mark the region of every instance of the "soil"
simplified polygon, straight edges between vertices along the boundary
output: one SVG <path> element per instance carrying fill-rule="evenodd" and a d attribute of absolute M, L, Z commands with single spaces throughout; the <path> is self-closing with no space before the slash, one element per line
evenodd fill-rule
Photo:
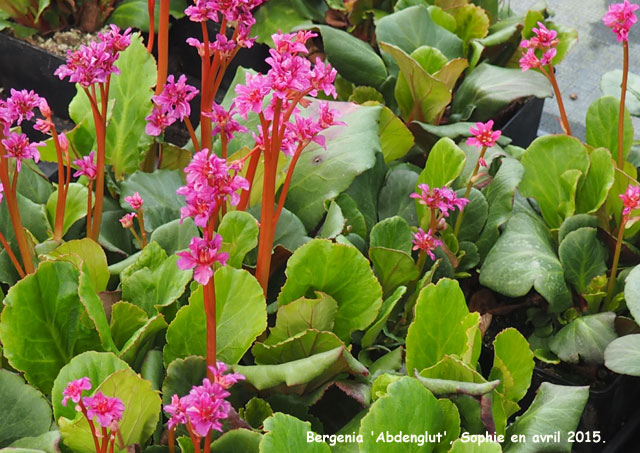
<path fill-rule="evenodd" d="M 81 45 L 90 43 L 91 41 L 95 40 L 96 33 L 85 33 L 78 29 L 71 29 L 64 31 L 60 31 L 48 37 L 37 35 L 24 39 L 25 41 L 34 46 L 39 47 L 49 52 L 62 57 L 66 57 L 68 50 L 72 50 L 77 48 Z M 106 29 L 106 27 L 101 30 L 101 31 Z"/>

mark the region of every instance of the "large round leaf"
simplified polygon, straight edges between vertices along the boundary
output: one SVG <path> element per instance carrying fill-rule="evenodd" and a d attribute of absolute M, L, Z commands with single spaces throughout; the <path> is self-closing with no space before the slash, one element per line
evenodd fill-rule
<path fill-rule="evenodd" d="M 602 147 L 608 149 L 617 160 L 618 146 L 618 129 L 620 101 L 614 97 L 610 96 L 605 96 L 598 99 L 592 103 L 587 112 L 586 119 L 586 142 L 593 147 Z M 625 108 L 623 116 L 624 128 L 622 152 L 625 160 L 631 148 L 633 140 L 633 127 L 629 111 Z"/>
<path fill-rule="evenodd" d="M 262 290 L 256 279 L 246 271 L 227 267 L 220 268 L 214 275 L 216 302 L 217 338 L 217 359 L 230 364 L 237 363 L 260 333 L 266 329 L 266 305 Z M 206 356 L 206 321 L 202 290 L 200 286 L 191 296 L 188 305 L 181 308 L 167 331 L 167 344 L 163 351 L 165 366 L 177 358 L 182 358 L 192 355 Z"/>
<path fill-rule="evenodd" d="M 382 290 L 371 269 L 368 260 L 354 247 L 318 239 L 312 241 L 298 249 L 291 257 L 287 265 L 286 274 L 288 278 L 278 298 L 279 305 L 285 305 L 315 290 L 327 293 L 337 301 L 338 305 L 334 331 L 343 341 L 349 342 L 351 332 L 368 327 L 375 319 L 382 303 Z"/>
<path fill-rule="evenodd" d="M 51 410 L 47 401 L 42 394 L 24 382 L 19 376 L 8 371 L 0 369 L 0 448 L 9 446 L 13 441 L 29 436 L 36 436 L 47 432 L 51 424 Z"/>
<path fill-rule="evenodd" d="M 311 430 L 311 424 L 308 422 L 304 422 L 290 415 L 281 413 L 277 413 L 265 420 L 264 424 L 264 428 L 267 432 L 263 437 L 260 443 L 260 453 L 298 453 L 302 452 L 317 453 L 329 453 L 331 450 L 327 444 L 323 442 L 309 441 L 307 436 L 311 435 L 314 440 L 316 435 Z"/>
<path fill-rule="evenodd" d="M 79 270 L 85 265 L 90 278 L 96 292 L 105 291 L 110 277 L 107 264 L 107 259 L 103 249 L 99 244 L 89 238 L 84 239 L 68 241 L 59 246 L 48 255 L 58 260 L 73 262 Z"/>
<path fill-rule="evenodd" d="M 611 342 L 605 350 L 604 355 L 605 364 L 608 368 L 617 373 L 635 376 L 640 376 L 640 334 L 634 334 L 621 337 Z"/>

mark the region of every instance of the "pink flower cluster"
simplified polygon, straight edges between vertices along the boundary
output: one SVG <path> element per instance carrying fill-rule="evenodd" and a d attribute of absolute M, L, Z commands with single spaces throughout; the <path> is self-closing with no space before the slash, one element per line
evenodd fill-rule
<path fill-rule="evenodd" d="M 122 418 L 125 407 L 121 399 L 108 397 L 99 391 L 92 397 L 82 397 L 82 392 L 93 388 L 89 377 L 83 377 L 83 378 L 69 382 L 63 393 L 64 397 L 61 405 L 66 406 L 69 400 L 76 404 L 75 408 L 78 412 L 82 412 L 88 420 L 92 420 L 96 419 L 99 425 L 105 428 L 109 428 L 113 431 L 117 429 L 117 424 Z"/>
<path fill-rule="evenodd" d="M 180 257 L 177 263 L 178 268 L 185 270 L 194 269 L 194 280 L 203 285 L 207 284 L 213 275 L 213 265 L 217 262 L 224 266 L 229 256 L 227 253 L 219 251 L 222 243 L 222 236 L 216 234 L 211 241 L 205 238 L 193 237 L 190 243 L 188 251 L 175 253 Z"/>
<path fill-rule="evenodd" d="M 619 195 L 623 202 L 623 208 L 622 215 L 627 216 L 634 210 L 640 208 L 640 187 L 636 186 L 629 185 L 626 190 L 624 194 Z"/>
<path fill-rule="evenodd" d="M 29 120 L 35 116 L 34 108 L 38 108 L 43 112 L 50 112 L 46 101 L 32 91 L 23 90 L 19 91 L 11 89 L 10 96 L 4 101 L 0 99 L 0 142 L 6 154 L 0 156 L 4 158 L 15 158 L 17 172 L 21 170 L 22 160 L 29 159 L 33 159 L 36 163 L 40 160 L 40 155 L 37 148 L 45 145 L 40 142 L 31 143 L 25 133 L 10 130 L 15 125 L 19 125 L 25 120 Z"/>
<path fill-rule="evenodd" d="M 154 107 L 151 114 L 146 118 L 147 122 L 145 131 L 149 135 L 158 136 L 170 125 L 178 120 L 182 121 L 191 114 L 191 108 L 189 102 L 197 95 L 198 91 L 195 87 L 187 84 L 185 75 L 181 75 L 176 82 L 173 75 L 169 75 L 167 81 L 161 94 L 152 97 Z"/>
<path fill-rule="evenodd" d="M 117 26 L 111 24 L 109 32 L 98 34 L 98 40 L 87 45 L 83 45 L 76 51 L 68 51 L 66 64 L 61 66 L 54 72 L 61 80 L 69 76 L 69 82 L 78 83 L 85 88 L 98 83 L 106 83 L 111 74 L 120 74 L 119 70 L 115 65 L 120 53 L 129 46 L 131 38 L 131 28 L 126 29 L 122 34 Z"/>
<path fill-rule="evenodd" d="M 261 114 L 268 125 L 266 133 L 270 137 L 279 137 L 280 148 L 286 155 L 293 155 L 297 149 L 313 140 L 323 145 L 323 138 L 318 136 L 319 132 L 333 125 L 342 124 L 336 121 L 336 112 L 329 109 L 328 103 L 321 103 L 317 119 L 313 120 L 301 115 L 297 105 L 308 106 L 304 96 L 316 96 L 320 90 L 327 96 L 338 97 L 333 83 L 338 72 L 318 58 L 313 67 L 307 58 L 299 54 L 307 54 L 306 42 L 316 35 L 308 30 L 290 34 L 278 34 L 271 36 L 277 48 L 270 50 L 270 57 L 265 60 L 271 67 L 267 74 L 247 74 L 245 84 L 235 86 L 237 96 L 234 101 L 234 107 L 243 118 L 247 119 L 250 112 Z M 264 144 L 265 124 L 255 141 Z M 269 105 L 263 106 L 264 98 L 273 93 Z M 278 124 L 278 130 L 273 130 L 274 124 Z"/>
<path fill-rule="evenodd" d="M 419 228 L 417 232 L 414 235 L 412 242 L 414 245 L 412 250 L 421 250 L 427 253 L 428 256 L 433 260 L 437 259 L 436 258 L 433 252 L 437 247 L 443 245 L 442 241 L 434 236 L 431 228 L 425 233 L 423 229 Z"/>
<path fill-rule="evenodd" d="M 222 432 L 222 425 L 221 421 L 227 418 L 231 409 L 231 404 L 224 399 L 230 395 L 227 390 L 238 381 L 245 378 L 239 374 L 226 374 L 227 366 L 221 362 L 217 362 L 216 367 L 208 367 L 214 377 L 213 382 L 206 377 L 200 386 L 194 386 L 188 394 L 181 398 L 174 394 L 172 397 L 171 404 L 164 406 L 164 411 L 169 415 L 168 428 L 173 431 L 178 425 L 187 425 L 192 434 L 200 438 L 207 436 L 214 430 Z"/>
<path fill-rule="evenodd" d="M 226 161 L 208 150 L 204 149 L 195 154 L 190 164 L 185 168 L 187 185 L 180 188 L 177 193 L 186 197 L 186 206 L 181 208 L 181 220 L 187 217 L 192 217 L 197 226 L 205 228 L 211 216 L 228 198 L 232 205 L 237 205 L 240 200 L 237 190 L 249 189 L 249 184 L 246 179 L 238 175 L 239 167 L 233 164 L 229 166 Z"/>
<path fill-rule="evenodd" d="M 494 120 L 490 120 L 486 123 L 476 122 L 476 128 L 471 127 L 469 132 L 473 135 L 467 139 L 466 143 L 469 145 L 486 149 L 495 146 L 501 135 L 501 131 L 493 131 Z M 482 153 L 478 162 L 480 166 L 487 167 L 487 164 Z"/>
<path fill-rule="evenodd" d="M 97 176 L 97 165 L 95 162 L 95 152 L 91 151 L 88 155 L 74 161 L 74 165 L 78 166 L 80 168 L 74 173 L 74 177 L 85 176 L 91 181 L 95 180 Z"/>
<path fill-rule="evenodd" d="M 430 189 L 427 184 L 419 184 L 420 194 L 416 193 L 412 193 L 410 197 L 418 200 L 418 203 L 422 204 L 433 210 L 439 210 L 444 217 L 449 217 L 449 211 L 453 211 L 457 208 L 461 211 L 469 201 L 467 198 L 458 198 L 455 192 L 451 189 L 446 187 Z"/>
<path fill-rule="evenodd" d="M 235 113 L 233 105 L 228 111 L 218 104 L 213 101 L 211 112 L 203 112 L 203 115 L 211 119 L 216 126 L 212 131 L 212 135 L 221 134 L 226 141 L 230 141 L 236 133 L 240 132 L 244 133 L 249 132 L 247 128 L 239 124 L 233 117 Z"/>
<path fill-rule="evenodd" d="M 556 31 L 547 29 L 542 22 L 538 22 L 538 28 L 531 28 L 535 36 L 528 40 L 522 40 L 520 46 L 528 50 L 523 55 L 519 62 L 523 72 L 533 68 L 540 68 L 551 64 L 557 52 L 556 47 L 559 42 Z M 539 58 L 536 51 L 543 56 Z"/>
<path fill-rule="evenodd" d="M 615 3 L 609 6 L 608 12 L 603 17 L 603 23 L 613 31 L 616 35 L 618 42 L 628 41 L 628 33 L 631 27 L 637 22 L 637 18 L 635 15 L 635 11 L 639 9 L 640 5 L 630 3 L 628 0 L 624 0 L 624 3 Z"/>

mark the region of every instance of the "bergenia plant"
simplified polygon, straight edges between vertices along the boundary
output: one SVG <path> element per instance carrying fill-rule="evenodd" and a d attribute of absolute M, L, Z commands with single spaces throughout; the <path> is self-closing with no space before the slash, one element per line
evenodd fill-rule
<path fill-rule="evenodd" d="M 110 82 L 112 74 L 119 74 L 120 70 L 115 65 L 120 53 L 130 45 L 130 28 L 121 33 L 118 27 L 112 25 L 108 32 L 98 34 L 98 40 L 87 45 L 82 45 L 77 51 L 69 51 L 66 64 L 61 66 L 54 72 L 61 80 L 68 77 L 70 82 L 77 83 L 81 86 L 90 102 L 96 133 L 97 150 L 95 200 L 92 214 L 87 213 L 87 236 L 97 241 L 100 232 L 105 185 L 106 139 L 106 131 Z"/>
<path fill-rule="evenodd" d="M 97 391 L 93 396 L 82 396 L 83 391 L 91 390 L 92 386 L 90 378 L 85 377 L 69 382 L 63 392 L 62 406 L 66 406 L 70 401 L 75 404 L 75 410 L 83 414 L 88 423 L 93 440 L 96 453 L 113 453 L 117 438 L 122 445 L 122 437 L 119 428 L 125 408 L 123 402 L 118 398 L 105 396 L 101 391 Z"/>

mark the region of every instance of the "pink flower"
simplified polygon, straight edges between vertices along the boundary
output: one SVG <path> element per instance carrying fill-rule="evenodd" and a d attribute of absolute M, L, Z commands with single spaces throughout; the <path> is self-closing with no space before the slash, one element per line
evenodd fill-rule
<path fill-rule="evenodd" d="M 190 37 L 186 39 L 187 44 L 197 49 L 198 53 L 201 57 L 205 55 L 204 43 L 200 42 L 198 39 Z M 209 42 L 209 54 L 212 55 L 215 51 L 214 47 L 214 43 Z"/>
<path fill-rule="evenodd" d="M 603 18 L 603 23 L 613 31 L 616 35 L 618 42 L 628 41 L 628 33 L 630 28 L 637 22 L 637 18 L 634 13 L 640 6 L 629 2 L 628 0 L 624 0 L 624 3 L 617 3 L 610 5 L 608 11 Z"/>
<path fill-rule="evenodd" d="M 551 48 L 543 54 L 542 59 L 541 57 L 540 63 L 543 67 L 544 66 L 551 64 L 557 53 L 557 51 L 555 48 Z"/>
<path fill-rule="evenodd" d="M 523 72 L 533 68 L 538 68 L 542 65 L 539 59 L 536 55 L 534 49 L 528 49 L 526 53 L 525 52 L 519 61 L 519 64 Z"/>
<path fill-rule="evenodd" d="M 554 30 L 548 30 L 542 22 L 537 22 L 538 28 L 532 28 L 532 30 L 536 36 L 529 40 L 529 47 L 534 47 L 538 48 L 543 49 L 554 47 L 558 45 L 557 32 Z"/>
<path fill-rule="evenodd" d="M 454 191 L 446 187 L 430 189 L 427 184 L 419 184 L 418 187 L 421 191 L 421 193 L 412 193 L 410 197 L 418 200 L 419 203 L 425 205 L 431 209 L 439 209 L 444 217 L 448 217 L 449 216 L 448 212 L 457 209 L 462 210 L 469 200 L 464 198 L 458 198 Z"/>
<path fill-rule="evenodd" d="M 164 406 L 164 411 L 171 416 L 168 422 L 168 427 L 170 430 L 181 424 L 187 424 L 187 417 L 186 408 L 183 399 L 179 398 L 178 395 L 174 394 L 171 400 L 171 404 Z"/>
<path fill-rule="evenodd" d="M 78 166 L 80 168 L 74 173 L 73 177 L 85 176 L 91 181 L 95 180 L 97 176 L 97 166 L 94 160 L 95 156 L 95 152 L 91 151 L 88 155 L 74 161 L 74 165 Z"/>
<path fill-rule="evenodd" d="M 145 127 L 145 131 L 147 135 L 158 136 L 162 134 L 167 127 L 175 122 L 176 120 L 174 116 L 160 107 L 154 105 L 152 112 L 149 116 L 146 117 L 147 123 Z"/>
<path fill-rule="evenodd" d="M 0 183 L 0 202 L 2 202 L 3 196 L 4 188 L 2 183 Z"/>
<path fill-rule="evenodd" d="M 240 380 L 244 380 L 245 378 L 243 375 L 235 373 L 225 374 L 228 369 L 227 365 L 223 362 L 217 361 L 215 367 L 211 366 L 208 367 L 209 371 L 213 374 L 214 378 L 214 382 L 218 383 L 223 389 L 228 389 Z"/>
<path fill-rule="evenodd" d="M 204 393 L 200 393 L 189 397 L 190 404 L 186 411 L 190 422 L 198 436 L 204 437 L 214 430 L 222 432 L 222 425 L 221 420 L 228 417 L 228 403 L 222 399 L 212 397 Z"/>
<path fill-rule="evenodd" d="M 261 74 L 254 74 L 246 73 L 245 85 L 239 84 L 234 88 L 237 95 L 234 102 L 239 114 L 245 119 L 247 119 L 248 113 L 252 111 L 259 114 L 262 110 L 263 99 L 266 97 L 270 90 L 268 79 Z"/>
<path fill-rule="evenodd" d="M 236 48 L 236 44 L 233 40 L 229 40 L 225 35 L 221 34 L 216 34 L 216 40 L 212 44 L 212 48 L 220 53 L 222 57 L 229 57 Z"/>
<path fill-rule="evenodd" d="M 466 142 L 468 145 L 475 146 L 479 148 L 487 147 L 487 148 L 495 146 L 497 141 L 501 135 L 501 131 L 493 131 L 492 128 L 494 124 L 494 120 L 490 120 L 486 123 L 476 122 L 476 128 L 471 127 L 470 132 L 473 136 L 468 138 Z"/>
<path fill-rule="evenodd" d="M 16 168 L 18 172 L 21 170 L 21 161 L 24 159 L 32 159 L 37 163 L 41 157 L 36 147 L 44 146 L 44 143 L 30 143 L 26 135 L 27 134 L 11 132 L 6 139 L 2 140 L 1 142 L 8 154 L 2 157 L 9 158 L 13 157 L 17 159 Z"/>
<path fill-rule="evenodd" d="M 212 112 L 203 112 L 202 114 L 212 120 L 216 125 L 212 132 L 212 134 L 224 133 L 224 137 L 228 141 L 232 139 L 236 133 L 240 132 L 244 133 L 249 132 L 247 128 L 239 124 L 233 117 L 235 113 L 233 104 L 229 111 L 225 110 L 222 106 L 214 102 L 212 103 Z"/>
<path fill-rule="evenodd" d="M 125 408 L 123 403 L 120 399 L 107 397 L 99 391 L 92 397 L 84 397 L 83 402 L 87 410 L 87 419 L 92 420 L 96 417 L 99 424 L 103 427 L 112 427 L 113 423 L 121 420 Z"/>
<path fill-rule="evenodd" d="M 437 259 L 433 253 L 433 252 L 437 247 L 443 245 L 442 241 L 434 237 L 431 228 L 425 233 L 423 229 L 419 228 L 417 232 L 414 235 L 412 242 L 414 245 L 413 250 L 421 250 L 427 253 L 428 256 L 433 260 Z"/>
<path fill-rule="evenodd" d="M 331 96 L 335 99 L 337 95 L 336 89 L 334 85 L 335 78 L 338 72 L 328 64 L 325 64 L 320 58 L 316 58 L 315 65 L 311 72 L 311 84 L 314 89 L 310 94 L 314 97 L 317 93 L 317 89 L 323 91 L 326 96 Z"/>
<path fill-rule="evenodd" d="M 91 383 L 90 378 L 84 376 L 83 378 L 69 382 L 63 392 L 64 397 L 61 403 L 63 406 L 67 406 L 67 402 L 70 398 L 75 404 L 79 403 L 81 396 L 83 390 L 90 390 L 92 387 Z"/>
<path fill-rule="evenodd" d="M 122 225 L 122 227 L 127 229 L 133 227 L 133 219 L 137 217 L 137 213 L 129 213 L 120 218 L 119 220 Z"/>
<path fill-rule="evenodd" d="M 636 186 L 629 185 L 626 190 L 624 194 L 620 194 L 619 197 L 622 199 L 624 207 L 622 213 L 623 216 L 627 216 L 632 210 L 638 209 L 640 206 L 640 187 Z"/>
<path fill-rule="evenodd" d="M 11 89 L 11 95 L 6 102 L 6 106 L 10 111 L 13 118 L 19 124 L 24 120 L 30 120 L 34 115 L 33 109 L 39 106 L 42 99 L 43 99 L 32 91 L 23 90 L 19 91 Z"/>
<path fill-rule="evenodd" d="M 202 285 L 206 285 L 213 274 L 212 266 L 217 262 L 224 266 L 228 258 L 228 254 L 219 251 L 222 241 L 222 237 L 216 234 L 212 240 L 208 240 L 197 237 L 192 238 L 188 251 L 175 253 L 180 257 L 177 263 L 178 267 L 183 270 L 194 269 L 194 279 Z"/>
<path fill-rule="evenodd" d="M 144 202 L 138 192 L 131 196 L 125 197 L 125 201 L 136 211 L 140 210 L 142 207 Z"/>
<path fill-rule="evenodd" d="M 198 92 L 196 88 L 190 85 L 186 84 L 186 75 L 181 75 L 176 83 L 174 80 L 174 75 L 169 75 L 163 90 L 160 95 L 152 97 L 154 103 L 160 107 L 161 111 L 169 114 L 175 118 L 182 120 L 190 115 L 191 110 L 189 102 L 195 97 Z"/>

